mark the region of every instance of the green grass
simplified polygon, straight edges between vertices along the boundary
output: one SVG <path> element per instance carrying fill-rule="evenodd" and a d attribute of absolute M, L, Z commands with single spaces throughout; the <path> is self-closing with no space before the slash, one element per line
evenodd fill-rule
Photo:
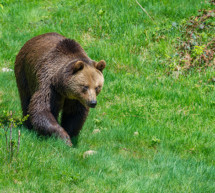
<path fill-rule="evenodd" d="M 174 73 L 167 74 L 170 65 L 169 56 L 174 55 L 176 50 L 177 37 L 181 37 L 181 32 L 178 27 L 172 28 L 173 21 L 179 25 L 193 15 L 197 15 L 199 9 L 213 8 L 210 4 L 201 0 L 172 0 L 154 1 L 139 0 L 139 2 L 155 20 L 153 21 L 142 11 L 135 1 L 124 0 L 120 1 L 107 0 L 67 1 L 54 0 L 50 1 L 5 0 L 0 2 L 0 73 L 0 117 L 4 111 L 14 111 L 14 118 L 21 118 L 20 102 L 13 72 L 2 72 L 2 68 L 8 68 L 13 69 L 16 55 L 25 42 L 34 36 L 48 32 L 57 32 L 70 38 L 76 39 L 86 51 L 91 58 L 96 60 L 105 59 L 108 67 L 104 70 L 105 84 L 103 90 L 99 96 L 97 108 L 92 110 L 79 137 L 77 146 L 73 148 L 68 147 L 60 140 L 53 138 L 41 138 L 21 126 L 21 144 L 19 153 L 12 162 L 8 163 L 3 129 L 0 130 L 0 192 L 150 192 L 206 192 L 210 193 L 215 192 L 215 170 L 214 163 L 215 153 L 214 149 L 215 145 L 215 92 L 214 83 L 208 80 L 215 76 L 213 67 L 202 70 L 194 69 L 175 77 Z M 94 150 L 98 153 L 84 159 L 82 154 L 88 150 Z M 100 133 L 93 134 L 93 129 L 100 129 Z M 17 136 L 17 129 L 14 129 L 14 140 Z M 136 131 L 140 135 L 133 135 Z"/>

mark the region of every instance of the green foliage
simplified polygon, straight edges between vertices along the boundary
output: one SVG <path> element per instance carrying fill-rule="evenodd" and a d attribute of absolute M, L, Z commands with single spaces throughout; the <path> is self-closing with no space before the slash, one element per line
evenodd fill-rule
<path fill-rule="evenodd" d="M 154 20 L 150 19 L 135 1 L 91 0 L 64 1 L 58 0 L 48 1 L 6 0 L 0 2 L 0 27 L 0 117 L 2 125 L 0 131 L 0 192 L 181 192 L 215 192 L 215 176 L 214 159 L 215 155 L 214 126 L 215 102 L 214 69 L 213 65 L 206 66 L 202 62 L 202 71 L 198 69 L 198 65 L 184 73 L 187 62 L 191 58 L 184 58 L 186 52 L 195 59 L 202 55 L 202 49 L 212 48 L 213 43 L 207 47 L 209 40 L 214 39 L 214 17 L 209 15 L 202 27 L 199 14 L 208 14 L 197 10 L 214 10 L 213 6 L 207 1 L 197 0 L 155 1 L 137 0 Z M 92 109 L 75 148 L 68 147 L 60 140 L 51 137 L 47 138 L 39 136 L 33 131 L 29 131 L 18 124 L 22 113 L 15 78 L 13 72 L 3 72 L 2 68 L 13 69 L 16 55 L 25 42 L 34 36 L 51 31 L 57 32 L 67 37 L 75 39 L 81 44 L 91 58 L 95 60 L 105 59 L 108 65 L 104 71 L 105 83 L 104 88 L 98 98 L 98 104 L 96 109 Z M 17 151 L 18 143 L 18 129 L 22 135 L 20 143 L 19 154 L 9 161 L 9 153 L 6 149 L 4 127 L 10 129 L 11 122 L 18 127 L 13 128 L 13 148 Z M 92 149 L 98 153 L 84 158 L 83 153 Z M 188 42 L 190 34 L 185 29 L 191 29 L 195 34 L 191 36 L 192 42 Z M 197 18 L 198 26 L 191 23 Z M 14 113 L 12 119 L 9 113 L 11 109 Z M 185 49 L 180 49 L 182 44 Z"/>

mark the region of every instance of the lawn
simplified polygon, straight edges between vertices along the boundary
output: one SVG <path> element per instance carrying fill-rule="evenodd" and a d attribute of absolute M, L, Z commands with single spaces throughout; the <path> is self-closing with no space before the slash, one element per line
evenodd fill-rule
<path fill-rule="evenodd" d="M 215 93 L 214 80 L 215 76 L 214 63 L 210 65 L 197 65 L 188 69 L 183 67 L 178 50 L 179 41 L 184 39 L 184 26 L 189 24 L 190 16 L 197 16 L 200 10 L 214 10 L 215 6 L 207 0 L 166 0 L 138 1 L 149 15 L 139 6 L 135 0 L 90 0 L 64 1 L 56 0 L 50 1 L 0 0 L 0 119 L 2 123 L 0 130 L 0 192 L 145 192 L 179 192 L 206 192 L 210 193 L 215 192 Z M 87 120 L 74 147 L 68 147 L 60 139 L 39 137 L 34 131 L 29 131 L 21 125 L 13 129 L 13 139 L 17 147 L 18 128 L 21 132 L 19 153 L 14 155 L 12 160 L 8 159 L 10 155 L 6 148 L 4 127 L 6 127 L 7 113 L 12 111 L 14 120 L 20 119 L 22 114 L 20 103 L 13 70 L 15 58 L 19 51 L 26 41 L 35 36 L 47 32 L 56 32 L 79 42 L 91 58 L 98 61 L 104 59 L 108 65 L 104 71 L 105 83 L 102 91 L 98 98 L 98 104 L 96 108 L 91 110 Z M 193 57 L 200 55 L 198 51 L 205 47 L 210 40 L 215 38 L 215 18 L 213 13 L 210 18 L 210 28 L 204 23 L 206 27 L 198 32 L 202 39 L 201 45 L 191 52 Z M 88 149 L 97 152 L 87 157 L 82 156 Z M 5 68 L 11 70 L 5 72 Z"/>

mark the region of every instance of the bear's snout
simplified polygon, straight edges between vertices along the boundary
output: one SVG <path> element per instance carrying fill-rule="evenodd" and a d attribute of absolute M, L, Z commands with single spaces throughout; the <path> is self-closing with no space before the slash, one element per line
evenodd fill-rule
<path fill-rule="evenodd" d="M 88 102 L 88 106 L 91 108 L 95 108 L 96 104 L 97 106 L 97 101 L 95 100 L 90 101 Z"/>

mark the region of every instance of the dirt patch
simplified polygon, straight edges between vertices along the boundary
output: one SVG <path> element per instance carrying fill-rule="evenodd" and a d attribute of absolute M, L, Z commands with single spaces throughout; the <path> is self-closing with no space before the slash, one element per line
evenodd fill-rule
<path fill-rule="evenodd" d="M 88 32 L 82 34 L 82 38 L 83 42 L 87 42 L 87 44 L 92 43 L 90 42 L 95 42 L 96 39 Z"/>

